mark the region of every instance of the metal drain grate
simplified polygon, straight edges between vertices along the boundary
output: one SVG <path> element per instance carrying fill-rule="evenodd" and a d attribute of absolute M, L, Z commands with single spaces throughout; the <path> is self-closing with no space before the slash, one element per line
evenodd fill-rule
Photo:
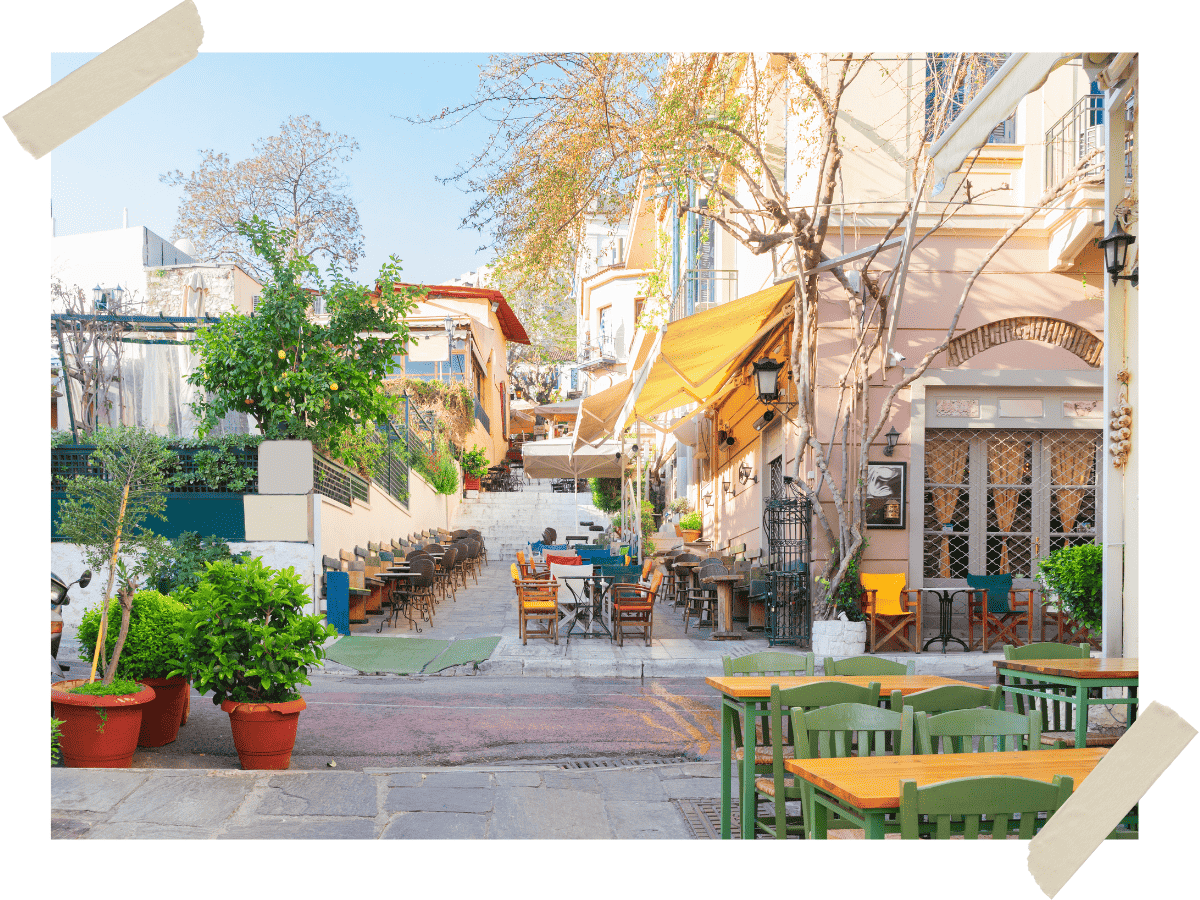
<path fill-rule="evenodd" d="M 721 801 L 708 799 L 677 799 L 673 801 L 682 814 L 694 837 L 698 839 L 720 839 Z M 740 815 L 734 808 L 731 812 L 731 838 L 740 838 Z"/>
<path fill-rule="evenodd" d="M 687 759 L 683 757 L 654 757 L 631 759 L 627 758 L 617 759 L 578 759 L 561 761 L 555 764 L 564 769 L 592 769 L 601 768 L 605 769 L 630 767 L 650 765 L 662 765 L 686 763 Z"/>

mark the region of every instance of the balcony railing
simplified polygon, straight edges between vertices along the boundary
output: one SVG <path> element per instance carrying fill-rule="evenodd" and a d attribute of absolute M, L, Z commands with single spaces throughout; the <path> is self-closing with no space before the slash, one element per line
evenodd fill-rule
<path fill-rule="evenodd" d="M 737 270 L 693 269 L 686 272 L 677 294 L 672 303 L 670 314 L 671 322 L 737 299 Z"/>
<path fill-rule="evenodd" d="M 1078 163 L 1096 148 L 1103 148 L 1105 140 L 1104 109 L 1104 97 L 1100 94 L 1089 94 L 1079 101 L 1045 133 L 1045 188 L 1053 185 L 1074 169 Z M 1104 158 L 1102 153 L 1093 159 L 1093 164 L 1085 171 L 1087 175 L 1102 174 L 1104 170 Z"/>

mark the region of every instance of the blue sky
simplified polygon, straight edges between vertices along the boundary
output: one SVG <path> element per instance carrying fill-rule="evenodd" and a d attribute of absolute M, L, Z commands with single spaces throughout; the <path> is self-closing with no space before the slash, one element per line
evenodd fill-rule
<path fill-rule="evenodd" d="M 488 137 L 487 123 L 476 116 L 448 130 L 411 124 L 402 117 L 430 115 L 471 98 L 487 54 L 425 53 L 200 53 L 197 58 L 51 152 L 51 196 L 58 235 L 120 228 L 124 206 L 129 209 L 129 221 L 170 238 L 182 190 L 159 183 L 159 175 L 179 168 L 186 174 L 197 168 L 203 148 L 224 152 L 234 161 L 253 155 L 253 141 L 275 134 L 290 115 L 310 115 L 326 129 L 354 137 L 361 147 L 342 168 L 361 219 L 365 254 L 355 273 L 357 280 L 369 280 L 390 253 L 400 256 L 407 280 L 436 283 L 474 269 L 490 259 L 490 252 L 476 252 L 485 239 L 476 230 L 458 227 L 471 199 L 458 186 L 438 184 L 436 178 L 451 175 Z M 54 53 L 51 58 L 51 77 L 55 82 L 93 57 L 87 53 Z"/>

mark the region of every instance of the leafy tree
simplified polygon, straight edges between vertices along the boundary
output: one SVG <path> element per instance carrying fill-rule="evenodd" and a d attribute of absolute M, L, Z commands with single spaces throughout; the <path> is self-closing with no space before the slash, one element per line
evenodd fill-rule
<path fill-rule="evenodd" d="M 906 245 L 896 262 L 883 265 L 873 256 L 855 264 L 864 274 L 861 291 L 838 266 L 821 279 L 827 234 L 839 210 L 843 143 L 838 124 L 846 89 L 861 75 L 871 57 L 852 54 L 740 53 L 616 54 L 609 53 L 541 53 L 493 57 L 483 70 L 475 97 L 426 121 L 447 124 L 478 113 L 495 123 L 486 145 L 450 178 L 479 195 L 463 223 L 489 233 L 498 252 L 520 261 L 523 271 L 570 271 L 582 248 L 585 218 L 614 226 L 628 219 L 638 193 L 650 198 L 658 220 L 690 213 L 716 225 L 754 255 L 770 255 L 777 274 L 795 279 L 790 367 L 797 391 L 795 474 L 802 465 L 818 474 L 816 485 L 795 481 L 809 496 L 829 555 L 822 574 L 826 591 L 821 614 L 832 615 L 837 590 L 864 541 L 868 450 L 888 424 L 897 394 L 918 378 L 950 343 L 975 280 L 1005 243 L 1041 210 L 1077 187 L 1091 162 L 1091 155 L 1044 193 L 985 254 L 967 280 L 942 338 L 898 380 L 889 379 L 882 405 L 867 396 L 896 331 L 910 251 L 973 199 L 968 178 L 959 180 L 928 230 L 915 234 L 914 201 L 909 200 L 884 237 L 904 233 Z M 982 85 L 1000 54 L 939 54 L 936 78 L 931 80 L 931 117 L 919 125 L 909 166 L 914 196 L 923 199 L 932 167 L 926 149 Z M 820 301 L 854 336 L 833 403 L 824 403 L 819 421 L 816 386 Z M 671 300 L 661 255 L 649 280 L 643 325 L 663 316 Z M 839 475 L 829 463 L 836 449 L 855 460 Z M 895 82 L 898 75 L 877 64 L 872 70 Z"/>
<path fill-rule="evenodd" d="M 98 626 L 99 635 L 89 677 L 93 682 L 99 660 L 107 660 L 103 672 L 103 685 L 112 684 L 129 627 L 132 601 L 135 590 L 134 579 L 118 556 L 122 550 L 128 553 L 156 545 L 161 539 L 143 526 L 148 517 L 164 519 L 166 481 L 165 474 L 175 459 L 163 437 L 131 427 L 100 428 L 92 435 L 97 447 L 88 461 L 101 469 L 102 475 L 77 476 L 67 482 L 65 498 L 58 508 L 58 531 L 66 541 L 80 545 L 87 565 L 96 569 L 107 564 L 109 575 Z M 121 611 L 121 626 L 110 660 L 105 653 L 109 601 L 118 572 L 120 576 L 118 595 Z"/>
<path fill-rule="evenodd" d="M 194 404 L 203 436 L 230 410 L 252 414 L 267 439 L 308 439 L 317 447 L 357 467 L 355 429 L 395 415 L 400 400 L 383 392 L 382 382 L 392 365 L 392 357 L 404 353 L 410 338 L 405 318 L 422 292 L 415 288 L 395 288 L 402 268 L 394 256 L 380 268 L 375 290 L 346 281 L 336 267 L 329 268 L 330 284 L 325 288 L 313 263 L 304 255 L 288 256 L 293 234 L 256 217 L 238 227 L 269 266 L 272 273 L 253 315 L 232 314 L 198 331 L 193 347 L 199 361 L 188 380 L 205 392 Z M 326 299 L 329 322 L 320 324 L 309 314 L 313 294 L 300 283 L 305 275 L 314 277 Z"/>
<path fill-rule="evenodd" d="M 182 532 L 175 538 L 148 549 L 141 563 L 148 588 L 163 594 L 170 594 L 182 588 L 190 589 L 195 587 L 206 564 L 221 561 L 237 562 L 247 558 L 248 552 L 235 555 L 225 541 L 214 535 L 203 537 L 196 532 Z"/>
<path fill-rule="evenodd" d="M 271 268 L 255 257 L 251 242 L 237 224 L 256 215 L 289 232 L 288 256 L 319 256 L 330 262 L 341 261 L 353 272 L 364 248 L 357 209 L 349 197 L 338 164 L 348 162 L 360 145 L 350 137 L 326 131 L 308 115 L 291 116 L 282 123 L 279 134 L 258 140 L 254 145 L 255 155 L 233 163 L 227 154 L 204 150 L 200 167 L 186 176 L 178 169 L 160 176 L 161 183 L 184 189 L 171 239 L 188 238 L 194 242 L 202 260 L 232 259 L 261 282 L 272 274 Z"/>

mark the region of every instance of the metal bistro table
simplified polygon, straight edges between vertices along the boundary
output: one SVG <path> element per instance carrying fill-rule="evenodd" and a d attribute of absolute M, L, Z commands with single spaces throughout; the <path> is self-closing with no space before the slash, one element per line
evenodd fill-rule
<path fill-rule="evenodd" d="M 950 589 L 924 589 L 937 597 L 939 604 L 939 633 L 930 639 L 923 645 L 922 650 L 927 650 L 931 644 L 938 641 L 942 642 L 942 653 L 946 653 L 946 646 L 948 642 L 953 641 L 959 643 L 965 652 L 969 649 L 966 642 L 952 634 L 952 617 L 954 597 L 961 593 L 968 593 L 965 589 Z"/>
<path fill-rule="evenodd" d="M 586 616 L 586 621 L 580 633 L 581 637 L 600 637 L 599 633 L 593 631 L 592 625 L 596 623 L 595 609 L 601 598 L 594 593 L 590 594 L 585 590 L 588 582 L 602 582 L 605 577 L 594 573 L 590 575 L 557 575 L 556 580 L 563 582 L 572 596 L 574 608 L 559 621 L 559 629 L 567 625 L 566 640 L 568 644 L 577 622 Z M 598 624 L 611 638 L 611 634 L 601 618 Z M 572 582 L 580 582 L 580 589 L 576 590 Z"/>
<path fill-rule="evenodd" d="M 420 577 L 421 573 L 393 569 L 378 574 L 379 578 L 394 582 L 396 583 L 391 586 L 391 592 L 394 594 L 399 587 L 399 582 L 406 580 Z M 406 616 L 413 625 L 418 633 L 421 633 L 422 629 L 410 616 Z M 393 599 L 393 604 L 398 604 L 399 601 Z M 409 601 L 405 600 L 404 606 L 407 607 Z M 378 630 L 382 631 L 382 621 Z M 397 618 L 400 616 L 397 610 Z"/>
<path fill-rule="evenodd" d="M 1085 748 L 1088 722 L 1088 707 L 1102 705 L 1124 705 L 1128 707 L 1127 725 L 1133 725 L 1137 713 L 1138 659 L 1133 658 L 995 660 L 997 681 L 1005 692 L 1073 704 L 1075 720 L 1075 747 Z M 1128 696 L 1123 698 L 1102 697 L 1104 687 L 1126 687 Z M 1045 689 L 1046 685 L 1073 687 L 1072 693 L 1058 694 Z M 1019 678 L 1035 681 L 1039 684 L 1018 686 L 1006 682 L 1006 678 Z"/>
<path fill-rule="evenodd" d="M 1020 751 L 802 759 L 786 759 L 783 766 L 804 785 L 805 833 L 809 839 L 826 839 L 828 816 L 831 811 L 864 829 L 866 839 L 883 839 L 887 832 L 899 832 L 898 823 L 885 823 L 885 817 L 899 811 L 901 779 L 913 779 L 920 786 L 971 776 L 1008 775 L 1052 782 L 1055 775 L 1070 776 L 1076 790 L 1107 752 L 1105 748 Z"/>
<path fill-rule="evenodd" d="M 742 839 L 754 839 L 754 738 L 757 718 L 768 718 L 771 685 L 776 684 L 783 690 L 809 684 L 835 681 L 865 686 L 873 682 L 880 683 L 880 700 L 889 699 L 893 690 L 901 690 L 903 697 L 920 690 L 947 685 L 963 685 L 968 683 L 935 675 L 873 675 L 866 676 L 708 676 L 705 682 L 721 694 L 721 783 L 722 798 L 721 819 L 721 837 L 728 840 L 731 830 L 732 772 L 734 733 L 750 735 L 750 745 L 743 754 L 742 770 L 739 774 L 741 833 Z"/>

